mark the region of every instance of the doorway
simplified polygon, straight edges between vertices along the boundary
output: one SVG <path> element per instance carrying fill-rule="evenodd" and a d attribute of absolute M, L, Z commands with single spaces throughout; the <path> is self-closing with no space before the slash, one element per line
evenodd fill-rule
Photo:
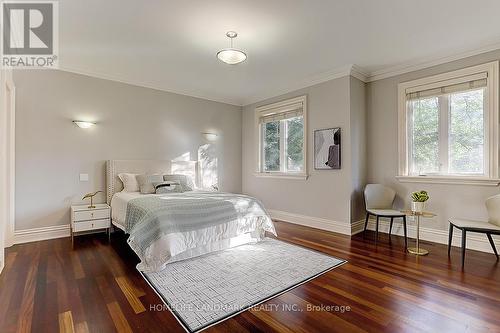
<path fill-rule="evenodd" d="M 4 264 L 4 248 L 13 245 L 14 241 L 14 229 L 15 207 L 14 203 L 15 197 L 15 106 L 15 88 L 12 76 L 12 71 L 4 71 L 1 72 L 1 87 L 0 122 L 0 134 L 1 138 L 0 143 L 0 156 L 2 157 L 0 161 L 0 224 L 0 272 L 3 268 Z"/>

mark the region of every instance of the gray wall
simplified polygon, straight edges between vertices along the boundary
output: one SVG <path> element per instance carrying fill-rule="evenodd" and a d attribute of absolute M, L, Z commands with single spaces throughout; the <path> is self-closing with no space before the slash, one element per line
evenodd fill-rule
<path fill-rule="evenodd" d="M 242 188 L 244 193 L 255 196 L 264 202 L 265 208 L 313 217 L 317 217 L 348 224 L 351 219 L 350 204 L 352 190 L 351 167 L 351 149 L 347 148 L 351 146 L 350 120 L 350 91 L 351 79 L 347 76 L 269 99 L 255 104 L 245 106 L 243 110 Z M 307 94 L 308 112 L 308 152 L 307 161 L 310 177 L 306 180 L 298 180 L 262 178 L 254 176 L 257 166 L 257 153 L 254 112 L 255 107 L 293 97 L 301 96 Z M 342 170 L 313 170 L 313 130 L 318 129 L 330 128 L 333 127 L 342 127 Z"/>
<path fill-rule="evenodd" d="M 397 190 L 399 207 L 409 206 L 409 192 L 420 189 L 427 189 L 432 194 L 427 208 L 439 214 L 436 219 L 422 221 L 426 228 L 446 229 L 448 217 L 486 218 L 484 199 L 498 193 L 498 187 L 402 183 L 395 179 L 397 172 L 397 89 L 398 83 L 500 59 L 500 50 L 466 59 L 366 84 L 352 77 L 343 77 L 243 107 L 243 113 L 239 107 L 57 71 L 16 71 L 14 78 L 17 87 L 16 144 L 16 230 L 69 223 L 69 204 L 78 202 L 83 193 L 104 187 L 104 160 L 109 159 L 173 159 L 187 152 L 195 160 L 198 147 L 205 142 L 200 132 L 215 131 L 220 134 L 217 144 L 220 186 L 223 191 L 242 192 L 258 197 L 270 209 L 347 223 L 361 219 L 363 210 L 362 189 L 366 182 L 387 184 Z M 255 177 L 256 165 L 256 142 L 254 126 L 254 107 L 304 94 L 308 95 L 308 164 L 310 177 L 307 181 L 263 178 Z M 313 130 L 338 126 L 342 128 L 342 170 L 313 170 Z M 72 124 L 70 120 L 88 118 L 100 123 L 91 130 L 82 130 Z M 78 173 L 90 173 L 90 182 L 79 182 Z"/>
<path fill-rule="evenodd" d="M 241 192 L 241 108 L 225 104 L 59 71 L 45 70 L 19 70 L 13 75 L 16 87 L 16 230 L 67 224 L 70 220 L 69 207 L 71 203 L 79 202 L 83 193 L 99 189 L 105 190 L 104 162 L 108 159 L 159 159 L 170 160 L 189 152 L 192 160 L 196 160 L 198 147 L 206 142 L 200 132 L 218 132 L 217 144 L 219 184 L 222 191 Z M 89 119 L 99 122 L 97 126 L 88 130 L 78 128 L 70 121 L 80 119 Z M 79 182 L 79 173 L 89 173 L 90 182 Z M 98 200 L 104 203 L 104 194 Z"/>
<path fill-rule="evenodd" d="M 350 80 L 350 118 L 351 148 L 352 182 L 351 205 L 351 222 L 355 222 L 363 219 L 365 209 L 363 193 L 367 178 L 366 138 L 366 84 L 357 78 L 351 77 Z"/>
<path fill-rule="evenodd" d="M 397 87 L 398 83 L 463 68 L 500 59 L 500 51 L 496 51 L 477 56 L 410 73 L 373 82 L 367 85 L 367 125 L 368 181 L 372 183 L 382 183 L 390 186 L 397 190 L 398 198 L 397 202 L 400 207 L 408 207 L 410 203 L 409 196 L 412 191 L 423 189 L 429 191 L 430 199 L 427 206 L 430 211 L 436 212 L 438 216 L 433 219 L 423 219 L 423 226 L 433 229 L 447 229 L 447 218 L 455 216 L 476 219 L 487 218 L 484 201 L 487 197 L 499 193 L 498 187 L 473 186 L 469 185 L 421 184 L 403 183 L 396 180 L 398 159 L 397 140 L 397 120 L 398 116 L 397 103 Z"/>

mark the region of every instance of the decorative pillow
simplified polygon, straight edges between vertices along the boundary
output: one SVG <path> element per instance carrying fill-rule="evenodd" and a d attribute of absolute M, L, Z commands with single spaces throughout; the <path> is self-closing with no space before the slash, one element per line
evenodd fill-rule
<path fill-rule="evenodd" d="M 172 181 L 161 181 L 163 182 L 154 183 L 155 193 L 158 194 L 167 193 L 178 192 L 182 192 L 182 188 L 180 184 L 178 182 Z"/>
<path fill-rule="evenodd" d="M 163 181 L 163 175 L 159 174 L 142 174 L 137 176 L 137 178 L 139 185 L 140 192 L 143 194 L 151 194 L 155 193 L 155 188 L 154 183 L 159 183 Z"/>
<path fill-rule="evenodd" d="M 177 182 L 181 185 L 183 193 L 184 192 L 189 191 L 193 191 L 195 187 L 193 181 L 190 176 L 179 174 L 172 174 L 170 175 L 164 175 L 163 178 L 166 181 L 172 181 Z"/>
<path fill-rule="evenodd" d="M 117 175 L 122 182 L 124 187 L 122 191 L 123 192 L 139 192 L 139 185 L 137 179 L 138 174 L 125 173 L 121 173 Z"/>

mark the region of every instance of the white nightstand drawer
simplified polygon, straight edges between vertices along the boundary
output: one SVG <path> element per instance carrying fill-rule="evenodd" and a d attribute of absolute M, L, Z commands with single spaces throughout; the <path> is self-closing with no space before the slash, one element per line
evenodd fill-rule
<path fill-rule="evenodd" d="M 110 220 L 108 219 L 99 219 L 101 220 L 82 221 L 73 223 L 72 228 L 74 229 L 71 231 L 76 232 L 92 230 L 108 228 L 110 227 Z"/>
<path fill-rule="evenodd" d="M 74 214 L 74 221 L 85 221 L 89 220 L 108 219 L 110 216 L 110 210 L 108 209 L 100 209 L 98 210 L 93 210 L 75 211 Z"/>

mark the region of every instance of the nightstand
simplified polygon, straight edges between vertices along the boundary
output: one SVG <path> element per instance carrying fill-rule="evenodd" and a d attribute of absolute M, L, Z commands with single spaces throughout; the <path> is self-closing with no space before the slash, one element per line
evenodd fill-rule
<path fill-rule="evenodd" d="M 74 237 L 81 233 L 101 230 L 107 232 L 108 236 L 108 242 L 110 239 L 111 225 L 110 214 L 111 208 L 106 204 L 94 204 L 95 208 L 91 208 L 87 205 L 75 205 L 71 206 L 71 233 L 72 247 L 74 242 Z"/>

